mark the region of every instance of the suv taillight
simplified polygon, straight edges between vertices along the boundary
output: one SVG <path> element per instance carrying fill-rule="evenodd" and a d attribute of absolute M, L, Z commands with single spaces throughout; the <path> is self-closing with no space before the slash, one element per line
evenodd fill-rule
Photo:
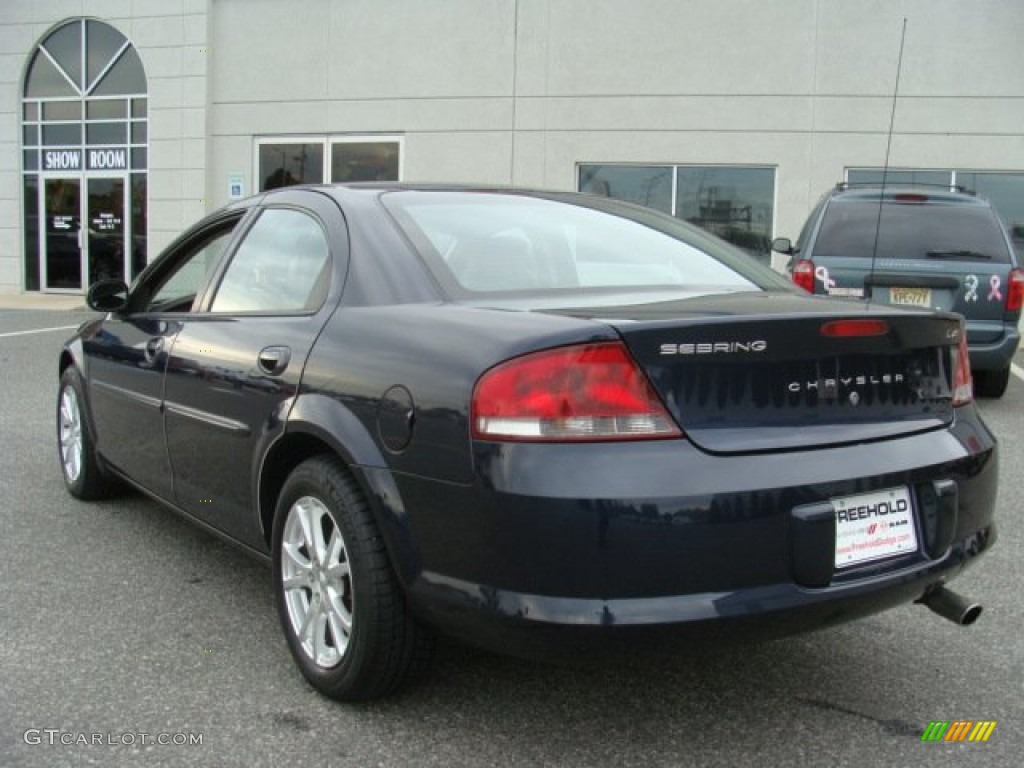
<path fill-rule="evenodd" d="M 792 270 L 792 281 L 798 286 L 810 293 L 814 293 L 815 271 L 815 266 L 812 260 L 803 259 L 796 262 Z"/>
<path fill-rule="evenodd" d="M 501 364 L 487 371 L 477 382 L 471 404 L 472 434 L 475 439 L 511 441 L 576 441 L 627 440 L 678 437 L 681 433 L 652 388 L 646 377 L 620 341 L 563 347 L 526 355 Z"/>
<path fill-rule="evenodd" d="M 953 400 L 952 405 L 956 407 L 968 404 L 973 401 L 973 383 L 970 365 L 966 329 L 963 323 L 961 323 L 961 331 L 958 346 L 953 352 L 954 358 Z"/>
<path fill-rule="evenodd" d="M 1016 268 L 1009 272 L 1008 281 L 1007 296 L 1005 306 L 1005 310 L 1009 312 L 1020 311 L 1024 305 L 1024 269 Z"/>

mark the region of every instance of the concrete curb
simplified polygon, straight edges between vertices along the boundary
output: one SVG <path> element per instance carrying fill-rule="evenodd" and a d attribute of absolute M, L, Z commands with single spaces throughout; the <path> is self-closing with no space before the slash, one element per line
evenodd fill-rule
<path fill-rule="evenodd" d="M 44 310 L 67 311 L 89 311 L 82 295 L 69 295 L 36 293 L 4 294 L 0 293 L 0 309 L 9 310 Z"/>

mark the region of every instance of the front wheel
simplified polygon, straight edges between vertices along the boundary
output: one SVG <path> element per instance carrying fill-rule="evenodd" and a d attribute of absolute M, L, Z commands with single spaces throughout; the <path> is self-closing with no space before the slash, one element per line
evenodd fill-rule
<path fill-rule="evenodd" d="M 975 393 L 980 397 L 989 398 L 999 398 L 1003 396 L 1008 386 L 1010 371 L 1010 366 L 1005 368 L 994 370 L 977 371 L 973 373 Z"/>
<path fill-rule="evenodd" d="M 410 613 L 368 506 L 352 477 L 336 459 L 327 456 L 312 458 L 299 465 L 287 479 L 277 502 L 273 535 L 273 558 L 276 598 L 281 622 L 290 650 L 305 678 L 319 691 L 334 699 L 353 701 L 376 698 L 391 693 L 424 665 L 429 651 L 429 634 Z"/>

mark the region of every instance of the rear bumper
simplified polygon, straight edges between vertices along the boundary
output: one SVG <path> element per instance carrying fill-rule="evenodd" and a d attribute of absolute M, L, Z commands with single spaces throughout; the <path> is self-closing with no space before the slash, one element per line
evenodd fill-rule
<path fill-rule="evenodd" d="M 408 476 L 396 478 L 414 548 L 399 555 L 411 606 L 427 622 L 482 645 L 551 658 L 646 640 L 655 645 L 691 636 L 701 638 L 785 635 L 843 622 L 917 599 L 932 585 L 951 579 L 996 540 L 993 516 L 998 472 L 995 440 L 972 406 L 959 410 L 953 427 L 876 443 L 778 454 L 711 456 L 684 440 L 582 445 L 481 444 L 476 447 L 476 480 L 471 486 L 450 486 Z M 834 513 L 808 526 L 794 511 L 827 505 L 830 499 L 899 486 L 911 489 L 920 547 L 905 555 L 837 571 L 833 567 L 835 540 Z M 938 506 L 927 495 L 937 484 L 956 493 Z"/>
<path fill-rule="evenodd" d="M 933 585 L 947 583 L 996 541 L 996 529 L 993 524 L 956 543 L 942 559 L 846 584 L 810 590 L 790 582 L 730 591 L 653 598 L 599 599 L 552 597 L 491 589 L 475 584 L 429 575 L 416 587 L 417 602 L 431 606 L 423 617 L 453 636 L 496 651 L 549 660 L 571 661 L 587 657 L 617 656 L 625 659 L 638 652 L 674 651 L 687 646 L 748 642 L 783 637 L 838 625 L 918 600 Z"/>
<path fill-rule="evenodd" d="M 971 324 L 968 322 L 968 336 L 969 356 L 972 369 L 977 370 L 1001 370 L 1007 368 L 1011 363 L 1020 343 L 1020 334 L 1017 328 L 1004 325 L 1004 331 L 998 338 L 981 342 L 971 341 Z"/>

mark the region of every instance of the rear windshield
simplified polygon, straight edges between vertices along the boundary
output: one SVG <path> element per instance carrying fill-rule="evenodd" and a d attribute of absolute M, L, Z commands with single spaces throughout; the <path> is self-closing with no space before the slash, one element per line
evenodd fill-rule
<path fill-rule="evenodd" d="M 484 192 L 430 191 L 398 191 L 382 194 L 383 203 L 418 250 L 441 285 L 455 298 L 484 294 L 568 292 L 578 294 L 611 289 L 637 289 L 723 291 L 751 291 L 790 288 L 783 278 L 725 243 L 673 218 L 635 207 L 583 196 L 566 197 Z"/>
<path fill-rule="evenodd" d="M 962 259 L 1006 263 L 1010 261 L 1010 254 L 1000 225 L 993 211 L 986 207 L 975 205 L 931 203 L 886 203 L 882 206 L 877 251 L 879 259 Z M 831 257 L 852 257 L 869 258 L 874 254 L 876 228 L 879 221 L 879 206 L 877 202 L 836 200 L 828 206 L 813 248 L 812 258 Z"/>

